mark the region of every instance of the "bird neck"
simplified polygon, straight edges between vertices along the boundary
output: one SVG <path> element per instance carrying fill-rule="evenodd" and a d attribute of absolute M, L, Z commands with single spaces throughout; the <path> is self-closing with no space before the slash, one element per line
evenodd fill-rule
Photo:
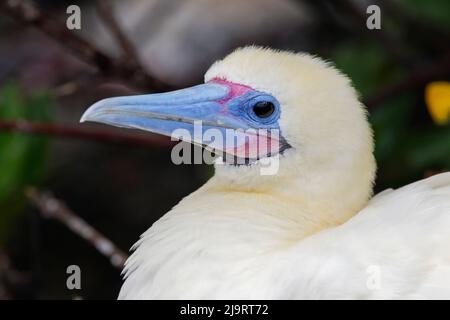
<path fill-rule="evenodd" d="M 222 199 L 215 201 L 221 205 L 214 211 L 216 215 L 225 212 L 236 212 L 245 220 L 258 225 L 265 224 L 263 228 L 274 229 L 281 225 L 280 231 L 300 239 L 325 229 L 337 226 L 347 221 L 365 207 L 372 194 L 372 188 L 376 167 L 370 144 L 367 148 L 360 151 L 357 155 L 353 155 L 349 152 L 347 156 L 333 157 L 320 161 L 306 161 L 294 153 L 280 158 L 279 171 L 273 175 L 262 175 L 258 165 L 248 166 L 215 165 L 215 174 L 205 185 L 195 193 L 202 197 Z"/>
<path fill-rule="evenodd" d="M 359 211 L 360 207 L 352 208 L 348 206 L 332 205 L 326 201 L 313 200 L 302 194 L 294 194 L 277 190 L 256 190 L 241 188 L 234 188 L 219 182 L 213 177 L 208 183 L 183 201 L 184 206 L 188 203 L 197 204 L 202 203 L 202 210 L 197 207 L 196 211 L 197 215 L 204 212 L 204 216 L 199 216 L 199 221 L 206 219 L 211 222 L 211 232 L 215 232 L 214 226 L 223 230 L 225 221 L 238 228 L 240 233 L 245 234 L 246 239 L 261 243 L 261 239 L 268 238 L 273 242 L 268 245 L 285 244 L 298 241 L 322 230 L 342 224 Z M 234 234 L 237 230 L 234 228 L 229 231 Z M 231 233 L 229 237 L 234 237 Z"/>

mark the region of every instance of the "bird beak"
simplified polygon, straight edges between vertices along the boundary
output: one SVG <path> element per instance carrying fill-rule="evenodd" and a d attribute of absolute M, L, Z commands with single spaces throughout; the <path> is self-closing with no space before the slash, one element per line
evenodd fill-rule
<path fill-rule="evenodd" d="M 229 111 L 223 102 L 230 94 L 230 87 L 219 83 L 210 82 L 192 87 L 165 93 L 108 98 L 93 104 L 83 115 L 80 122 L 90 121 L 107 124 L 119 127 L 139 129 L 168 136 L 204 146 L 211 150 L 225 152 L 237 157 L 248 158 L 260 158 L 262 153 L 268 154 L 256 146 L 260 137 L 256 134 L 244 132 L 250 128 L 247 123 Z M 236 135 L 231 139 L 227 138 L 227 129 L 231 129 Z M 272 143 L 278 140 L 272 139 Z"/>

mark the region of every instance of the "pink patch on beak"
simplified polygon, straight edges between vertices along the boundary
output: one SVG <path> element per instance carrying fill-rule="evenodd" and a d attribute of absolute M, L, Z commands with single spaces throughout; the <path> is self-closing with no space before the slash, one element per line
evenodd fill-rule
<path fill-rule="evenodd" d="M 230 89 L 230 91 L 227 97 L 219 101 L 219 103 L 223 104 L 232 99 L 239 96 L 243 95 L 249 91 L 254 90 L 254 89 L 248 86 L 235 83 L 222 79 L 218 78 L 215 78 L 208 82 L 210 82 L 220 84 L 226 86 Z"/>
<path fill-rule="evenodd" d="M 244 139 L 246 143 L 239 144 L 239 143 L 235 146 L 227 147 L 224 151 L 229 154 L 231 154 L 240 158 L 259 159 L 271 154 L 272 155 L 277 154 L 280 149 L 279 137 L 271 137 L 266 134 L 256 133 L 250 133 L 242 132 L 242 139 Z"/>

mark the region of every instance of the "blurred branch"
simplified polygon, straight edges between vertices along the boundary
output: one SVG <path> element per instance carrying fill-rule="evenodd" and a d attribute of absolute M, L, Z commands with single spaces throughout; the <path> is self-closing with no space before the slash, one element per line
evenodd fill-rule
<path fill-rule="evenodd" d="M 42 216 L 47 219 L 55 219 L 67 226 L 72 231 L 95 247 L 100 253 L 110 259 L 112 265 L 117 268 L 122 269 L 128 255 L 121 250 L 110 240 L 74 213 L 62 202 L 54 197 L 51 193 L 45 192 L 40 192 L 33 188 L 28 188 L 26 194 L 32 204 L 38 208 Z"/>
<path fill-rule="evenodd" d="M 117 132 L 110 130 L 85 127 L 77 127 L 46 123 L 38 123 L 20 120 L 21 121 L 8 121 L 0 120 L 0 131 L 11 132 L 17 132 L 29 134 L 40 134 L 61 137 L 65 137 L 79 139 L 86 139 L 92 141 L 109 142 L 130 145 L 160 147 L 168 147 L 173 146 L 173 142 L 164 137 L 155 135 L 135 135 Z"/>
<path fill-rule="evenodd" d="M 381 104 L 390 98 L 406 92 L 412 90 L 419 88 L 427 84 L 428 82 L 441 79 L 441 78 L 450 77 L 450 52 L 448 52 L 435 62 L 422 67 L 415 70 L 402 80 L 394 84 L 387 86 L 371 96 L 365 99 L 364 98 L 364 103 L 369 109 L 374 108 Z"/>
<path fill-rule="evenodd" d="M 110 77 L 116 77 L 132 82 L 137 86 L 146 88 L 152 91 L 165 91 L 171 89 L 170 86 L 150 76 L 139 66 L 129 62 L 115 59 L 107 55 L 96 48 L 90 43 L 81 37 L 74 31 L 67 29 L 66 25 L 43 11 L 31 2 L 27 0 L 10 0 L 0 2 L 0 6 L 1 12 L 26 25 L 33 26 L 46 34 L 58 42 L 58 44 L 67 48 L 80 59 L 96 69 L 105 76 Z"/>
<path fill-rule="evenodd" d="M 118 43 L 122 49 L 126 59 L 130 63 L 139 68 L 143 69 L 140 64 L 138 56 L 134 46 L 129 39 L 124 33 L 120 27 L 115 17 L 111 7 L 111 3 L 105 0 L 97 0 L 96 3 L 99 14 L 105 24 L 109 29 L 116 39 Z"/>
<path fill-rule="evenodd" d="M 29 274 L 15 270 L 12 266 L 12 264 L 9 258 L 6 253 L 0 250 L 0 300 L 14 299 L 14 291 L 18 290 L 18 288 L 23 287 L 30 282 L 30 278 Z"/>

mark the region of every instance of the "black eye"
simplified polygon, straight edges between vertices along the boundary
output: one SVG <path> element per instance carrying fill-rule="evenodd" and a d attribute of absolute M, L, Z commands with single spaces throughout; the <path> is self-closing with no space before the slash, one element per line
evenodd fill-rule
<path fill-rule="evenodd" d="M 268 101 L 259 101 L 261 102 L 257 102 L 253 107 L 253 111 L 257 117 L 262 118 L 266 118 L 270 116 L 274 113 L 275 109 L 275 107 L 273 103 Z"/>

